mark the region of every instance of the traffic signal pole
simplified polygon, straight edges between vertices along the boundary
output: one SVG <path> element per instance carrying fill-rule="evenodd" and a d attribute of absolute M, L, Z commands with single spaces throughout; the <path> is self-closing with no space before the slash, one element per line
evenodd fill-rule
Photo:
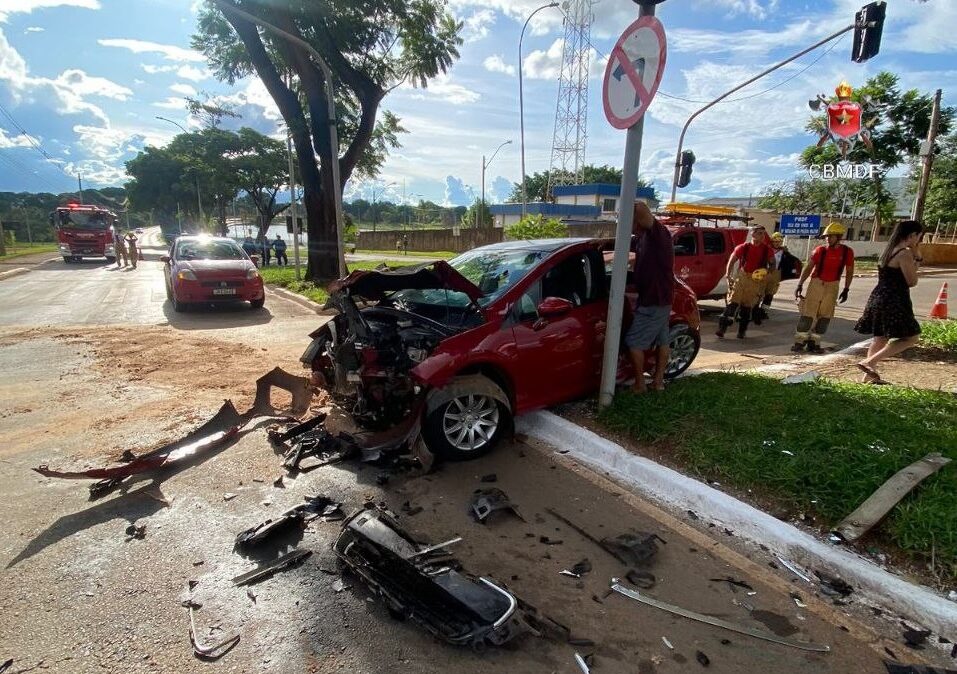
<path fill-rule="evenodd" d="M 691 115 L 684 125 L 680 134 L 677 148 L 671 195 L 671 202 L 675 202 L 680 169 L 681 157 L 685 135 L 692 121 L 704 112 L 734 93 L 793 61 L 827 43 L 855 29 L 855 24 L 851 24 L 805 49 L 770 67 L 711 101 Z"/>

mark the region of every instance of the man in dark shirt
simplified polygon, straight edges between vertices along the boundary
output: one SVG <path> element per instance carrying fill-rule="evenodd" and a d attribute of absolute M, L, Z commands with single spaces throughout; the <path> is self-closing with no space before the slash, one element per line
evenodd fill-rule
<path fill-rule="evenodd" d="M 635 258 L 633 280 L 638 296 L 633 320 L 625 339 L 635 371 L 634 393 L 643 393 L 647 390 L 644 378 L 646 350 L 656 347 L 656 362 L 653 379 L 653 389 L 664 390 L 663 380 L 670 354 L 670 331 L 669 322 L 674 291 L 673 270 L 673 246 L 671 233 L 652 214 L 647 205 L 642 202 L 635 202 L 633 227 Z"/>

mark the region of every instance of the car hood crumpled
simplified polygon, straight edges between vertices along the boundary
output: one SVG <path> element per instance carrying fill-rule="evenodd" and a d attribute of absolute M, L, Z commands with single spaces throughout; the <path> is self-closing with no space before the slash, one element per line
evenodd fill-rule
<path fill-rule="evenodd" d="M 434 261 L 411 266 L 354 271 L 344 278 L 334 281 L 329 287 L 329 293 L 335 294 L 347 291 L 351 295 L 374 301 L 382 300 L 388 292 L 411 289 L 446 289 L 464 293 L 475 303 L 483 294 L 479 288 L 444 261 Z"/>

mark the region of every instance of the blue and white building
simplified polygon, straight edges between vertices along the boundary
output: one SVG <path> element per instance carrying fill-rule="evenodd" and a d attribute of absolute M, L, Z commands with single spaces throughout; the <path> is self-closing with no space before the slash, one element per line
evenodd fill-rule
<path fill-rule="evenodd" d="M 531 202 L 527 204 L 527 213 L 560 220 L 569 224 L 599 222 L 617 222 L 619 211 L 620 185 L 603 183 L 557 186 L 553 190 L 554 202 Z M 507 203 L 488 206 L 496 228 L 507 227 L 518 222 L 522 216 L 522 203 Z M 646 202 L 653 211 L 658 205 L 654 189 L 650 187 L 639 187 L 636 192 L 636 199 Z"/>

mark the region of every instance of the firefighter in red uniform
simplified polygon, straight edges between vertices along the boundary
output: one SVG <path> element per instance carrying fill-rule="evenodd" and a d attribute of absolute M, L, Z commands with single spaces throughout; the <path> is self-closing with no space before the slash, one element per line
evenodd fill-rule
<path fill-rule="evenodd" d="M 756 226 L 751 229 L 751 241 L 737 246 L 728 261 L 727 276 L 730 287 L 727 307 L 719 319 L 719 326 L 716 334 L 719 338 L 723 338 L 728 327 L 732 325 L 737 314 L 739 323 L 737 337 L 744 338 L 752 316 L 752 310 L 761 298 L 767 273 L 773 259 L 773 252 L 767 242 L 767 231 L 762 227 Z M 737 264 L 738 269 L 736 275 L 732 271 Z"/>
<path fill-rule="evenodd" d="M 832 221 L 823 232 L 828 244 L 816 247 L 801 274 L 795 295 L 799 302 L 800 315 L 792 351 L 799 352 L 805 349 L 813 354 L 822 352 L 820 341 L 828 327 L 838 302 L 843 303 L 847 300 L 854 269 L 854 254 L 852 248 L 840 242 L 846 231 L 843 225 Z M 844 276 L 844 289 L 838 292 L 842 275 Z M 804 284 L 810 275 L 810 281 L 805 295 Z"/>

